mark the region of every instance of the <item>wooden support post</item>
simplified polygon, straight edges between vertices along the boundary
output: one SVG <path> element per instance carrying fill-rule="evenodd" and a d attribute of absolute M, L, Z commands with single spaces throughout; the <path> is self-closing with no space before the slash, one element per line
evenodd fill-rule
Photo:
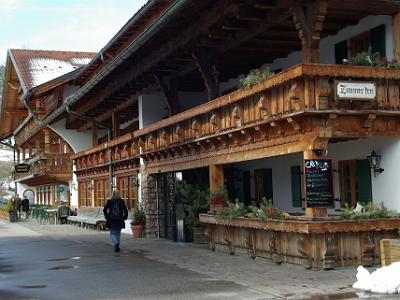
<path fill-rule="evenodd" d="M 51 198 L 49 202 L 50 205 L 54 206 L 55 204 L 55 193 L 56 195 L 55 191 L 56 193 L 55 189 L 55 185 L 51 185 Z"/>
<path fill-rule="evenodd" d="M 119 129 L 120 124 L 119 120 L 119 116 L 118 112 L 114 111 L 112 114 L 112 125 L 113 139 L 119 137 Z"/>
<path fill-rule="evenodd" d="M 219 85 L 217 71 L 214 65 L 211 60 L 207 59 L 205 55 L 197 51 L 192 53 L 192 57 L 194 58 L 196 64 L 199 71 L 200 72 L 207 90 L 208 96 L 208 102 L 219 97 Z"/>
<path fill-rule="evenodd" d="M 224 174 L 223 165 L 210 165 L 209 168 L 209 180 L 210 190 L 211 192 L 216 191 L 219 187 L 224 186 Z M 218 206 L 212 203 L 210 203 L 210 212 L 215 213 L 223 208 L 222 204 Z"/>
<path fill-rule="evenodd" d="M 295 25 L 302 43 L 303 63 L 320 63 L 320 34 L 323 28 L 323 25 L 327 11 L 327 1 L 318 0 L 310 4 L 303 8 L 303 7 L 299 5 L 291 8 Z"/>
<path fill-rule="evenodd" d="M 36 155 L 41 152 L 40 144 L 40 140 L 39 139 L 35 139 L 35 149 L 36 149 L 35 153 Z"/>
<path fill-rule="evenodd" d="M 50 154 L 50 133 L 48 129 L 45 129 L 44 132 L 45 143 L 45 147 L 44 152 L 48 154 L 49 152 Z"/>
<path fill-rule="evenodd" d="M 327 212 L 327 208 L 323 208 L 307 207 L 307 201 L 306 203 L 306 216 L 309 217 L 324 217 L 328 216 Z M 305 150 L 303 153 L 304 159 L 320 159 L 321 157 L 317 155 L 316 154 L 315 150 Z M 324 152 L 323 149 L 322 152 Z M 303 185 L 306 186 L 306 185 L 307 184 Z"/>
<path fill-rule="evenodd" d="M 179 113 L 179 101 L 178 90 L 176 85 L 176 81 L 174 78 L 170 78 L 168 83 L 167 83 L 165 78 L 159 74 L 156 74 L 156 78 L 167 99 L 168 102 L 169 116 L 171 116 L 175 115 Z"/>
<path fill-rule="evenodd" d="M 398 62 L 400 62 L 400 13 L 398 13 L 392 17 L 392 29 L 393 49 L 393 60 L 395 60 Z"/>
<path fill-rule="evenodd" d="M 23 148 L 22 149 L 22 161 L 25 161 L 26 157 L 26 151 L 25 150 L 27 149 Z"/>
<path fill-rule="evenodd" d="M 93 147 L 98 146 L 98 128 L 96 124 L 94 122 L 92 125 L 92 145 Z"/>

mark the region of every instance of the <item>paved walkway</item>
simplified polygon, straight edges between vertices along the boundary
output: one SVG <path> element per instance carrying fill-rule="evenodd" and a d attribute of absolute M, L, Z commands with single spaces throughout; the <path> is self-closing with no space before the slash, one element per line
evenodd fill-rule
<path fill-rule="evenodd" d="M 262 299 L 352 299 L 355 295 L 351 285 L 355 282 L 356 268 L 340 268 L 329 271 L 318 271 L 308 270 L 301 266 L 286 264 L 277 265 L 272 261 L 260 258 L 252 259 L 248 257 L 233 256 L 223 253 L 212 252 L 207 245 L 197 245 L 189 243 L 176 243 L 171 241 L 159 239 L 133 239 L 130 235 L 122 234 L 121 250 L 128 252 L 136 252 L 151 260 L 173 265 L 179 268 L 202 274 L 220 280 L 230 281 L 245 287 L 263 295 Z M 110 243 L 108 232 L 102 232 L 87 230 L 69 225 L 41 225 L 32 220 L 15 223 L 2 223 L 0 234 L 0 238 L 17 238 L 46 236 L 47 239 L 64 240 L 73 240 L 78 243 L 93 244 L 93 248 L 98 244 Z"/>

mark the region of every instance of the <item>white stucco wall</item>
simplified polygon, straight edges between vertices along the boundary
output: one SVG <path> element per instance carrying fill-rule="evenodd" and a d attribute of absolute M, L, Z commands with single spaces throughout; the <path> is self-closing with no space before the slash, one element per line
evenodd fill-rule
<path fill-rule="evenodd" d="M 274 205 L 276 208 L 290 212 L 302 212 L 302 208 L 293 208 L 292 205 L 291 182 L 291 177 L 290 170 L 291 166 L 303 166 L 303 157 L 302 153 L 294 154 L 265 159 L 242 162 L 235 165 L 242 171 L 250 171 L 251 177 L 250 183 L 252 199 L 255 199 L 255 193 L 254 170 L 257 169 L 272 168 L 273 199 Z"/>
<path fill-rule="evenodd" d="M 400 211 L 400 190 L 398 187 L 398 180 L 400 177 L 400 169 L 397 164 L 400 160 L 400 138 L 396 138 L 376 137 L 376 138 L 363 139 L 333 144 L 329 144 L 328 149 L 328 158 L 332 159 L 333 163 L 334 173 L 335 199 L 340 199 L 340 181 L 338 169 L 338 161 L 347 160 L 366 159 L 373 149 L 382 157 L 381 166 L 385 171 L 375 177 L 371 170 L 372 197 L 375 204 L 383 202 L 386 207 Z M 251 193 L 253 200 L 255 196 L 254 169 L 272 168 L 272 174 L 274 206 L 280 209 L 290 212 L 302 212 L 302 208 L 293 208 L 292 205 L 290 167 L 299 165 L 303 168 L 303 153 L 298 153 L 289 155 L 238 163 L 234 165 L 241 171 L 250 171 L 251 175 Z M 339 208 L 341 202 L 335 201 L 335 208 Z M 243 193 L 241 186 L 237 192 Z M 243 183 L 241 182 L 235 184 L 238 185 Z M 330 209 L 330 213 L 335 212 Z"/>
<path fill-rule="evenodd" d="M 337 164 L 337 160 L 362 159 L 366 159 L 373 149 L 378 154 L 382 156 L 381 162 L 381 166 L 385 171 L 375 177 L 371 171 L 372 195 L 374 204 L 375 203 L 383 202 L 386 207 L 400 211 L 400 191 L 399 186 L 400 170 L 398 162 L 400 161 L 400 139 L 396 138 L 376 137 L 377 138 L 372 138 L 333 144 L 330 144 L 328 148 L 328 156 L 334 160 L 336 170 L 338 169 Z M 339 186 L 338 173 L 335 173 L 335 193 L 339 198 Z"/>
<path fill-rule="evenodd" d="M 163 94 L 159 93 L 140 95 L 138 100 L 139 110 L 139 130 L 147 126 L 165 118 L 168 117 L 167 100 Z"/>
<path fill-rule="evenodd" d="M 158 92 L 150 94 L 147 94 L 139 96 L 138 105 L 139 103 L 139 128 L 141 129 L 149 125 L 168 117 L 168 108 L 167 99 L 163 93 Z M 207 102 L 207 96 L 206 92 L 179 92 L 178 96 L 179 98 L 179 111 L 184 111 L 188 109 L 199 105 L 203 103 Z"/>
<path fill-rule="evenodd" d="M 71 147 L 75 153 L 86 150 L 93 147 L 92 142 L 92 131 L 88 130 L 84 132 L 79 132 L 76 130 L 72 130 L 66 129 L 66 120 L 65 118 L 49 126 L 53 130 L 63 138 Z M 104 130 L 99 130 L 99 136 L 104 134 Z"/>
<path fill-rule="evenodd" d="M 17 183 L 17 193 L 22 200 L 23 198 L 24 193 L 26 190 L 30 190 L 33 191 L 35 199 L 36 197 L 36 187 L 27 186 L 27 185 L 19 183 Z M 28 199 L 30 200 L 30 204 L 34 204 L 34 199 Z"/>
<path fill-rule="evenodd" d="M 73 172 L 72 175 L 72 180 L 68 182 L 70 189 L 70 204 L 71 208 L 77 208 L 78 206 L 78 183 L 76 174 Z M 76 170 L 75 165 L 73 168 L 74 171 Z"/>

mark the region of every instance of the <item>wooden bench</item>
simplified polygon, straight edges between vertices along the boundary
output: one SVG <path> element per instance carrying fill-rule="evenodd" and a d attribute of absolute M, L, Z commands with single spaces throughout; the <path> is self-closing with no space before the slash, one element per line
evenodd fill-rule
<path fill-rule="evenodd" d="M 97 229 L 105 229 L 105 226 L 106 220 L 104 216 L 103 209 L 102 207 L 81 207 L 78 211 L 77 216 L 69 216 L 67 219 L 70 224 L 78 225 L 82 227 L 88 228 L 89 227 L 94 227 Z"/>

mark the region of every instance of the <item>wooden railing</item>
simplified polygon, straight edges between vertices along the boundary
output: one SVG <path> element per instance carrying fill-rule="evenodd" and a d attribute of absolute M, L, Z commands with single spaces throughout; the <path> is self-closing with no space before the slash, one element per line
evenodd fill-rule
<path fill-rule="evenodd" d="M 217 142 L 227 146 L 236 145 L 246 139 L 250 142 L 254 142 L 257 131 L 262 132 L 264 126 L 279 128 L 278 122 L 284 121 L 296 127 L 295 116 L 307 114 L 316 114 L 381 113 L 390 114 L 399 111 L 400 106 L 399 87 L 400 71 L 383 68 L 375 68 L 337 65 L 309 65 L 301 64 L 293 67 L 276 75 L 271 76 L 263 82 L 245 90 L 239 90 L 169 118 L 153 124 L 145 128 L 126 135 L 110 143 L 106 143 L 90 150 L 78 153 L 73 156 L 79 169 L 107 163 L 107 150 L 111 151 L 114 160 L 131 157 L 157 157 L 161 159 L 167 159 L 183 147 L 189 148 L 200 144 Z M 350 80 L 374 82 L 376 86 L 377 100 L 365 101 L 335 100 L 335 84 L 337 80 Z"/>
<path fill-rule="evenodd" d="M 26 161 L 26 163 L 30 164 L 30 171 L 27 173 L 14 173 L 14 180 L 16 180 L 33 175 L 38 176 L 43 174 L 66 173 L 70 173 L 72 170 L 71 154 L 48 154 L 42 153 Z"/>
<path fill-rule="evenodd" d="M 22 144 L 26 141 L 36 132 L 40 129 L 40 127 L 39 123 L 35 118 L 31 117 L 30 118 L 18 131 L 15 135 L 15 141 L 17 145 L 21 145 Z"/>
<path fill-rule="evenodd" d="M 130 133 L 113 140 L 113 141 L 104 143 L 96 147 L 89 150 L 78 153 L 79 154 L 72 155 L 72 159 L 76 160 L 76 170 L 89 169 L 95 167 L 105 167 L 109 165 L 110 159 L 115 164 L 122 163 L 131 159 L 137 157 L 138 153 L 137 146 L 132 141 L 132 134 Z"/>

